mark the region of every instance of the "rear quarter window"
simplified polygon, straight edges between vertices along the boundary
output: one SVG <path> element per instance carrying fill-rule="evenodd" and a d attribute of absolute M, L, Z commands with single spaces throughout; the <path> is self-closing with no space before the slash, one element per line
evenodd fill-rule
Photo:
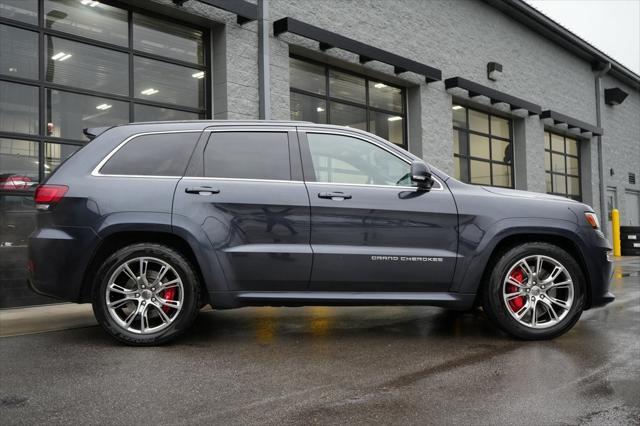
<path fill-rule="evenodd" d="M 183 176 L 192 152 L 201 132 L 181 132 L 177 133 L 151 134 L 138 136 L 132 139 L 119 149 L 106 163 L 100 170 L 100 174 L 117 175 L 171 176 Z"/>

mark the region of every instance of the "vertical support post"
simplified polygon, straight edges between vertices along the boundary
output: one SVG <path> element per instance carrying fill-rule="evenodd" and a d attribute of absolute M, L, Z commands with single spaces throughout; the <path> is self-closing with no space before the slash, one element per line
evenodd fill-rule
<path fill-rule="evenodd" d="M 258 0 L 258 33 L 259 53 L 258 57 L 259 67 L 259 119 L 271 119 L 270 79 L 270 53 L 269 44 L 270 40 L 269 33 L 269 4 L 268 0 Z"/>
<path fill-rule="evenodd" d="M 613 252 L 614 256 L 621 256 L 621 251 L 620 228 L 620 217 L 618 209 L 612 209 L 612 234 Z"/>

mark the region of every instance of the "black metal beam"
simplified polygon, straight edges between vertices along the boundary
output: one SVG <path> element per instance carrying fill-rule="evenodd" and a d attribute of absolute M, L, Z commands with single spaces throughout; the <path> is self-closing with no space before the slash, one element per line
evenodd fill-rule
<path fill-rule="evenodd" d="M 238 25 L 257 20 L 258 14 L 257 5 L 244 0 L 198 0 L 199 2 L 236 14 Z"/>
<path fill-rule="evenodd" d="M 274 22 L 274 35 L 277 36 L 284 33 L 292 33 L 313 40 L 320 42 L 322 46 L 329 46 L 342 49 L 359 55 L 361 63 L 373 60 L 385 63 L 394 66 L 394 73 L 400 73 L 408 71 L 423 75 L 428 83 L 441 80 L 442 76 L 441 70 L 429 66 L 375 47 L 291 18 L 287 17 Z"/>
<path fill-rule="evenodd" d="M 484 86 L 461 77 L 455 77 L 445 80 L 445 89 L 458 88 L 463 89 L 468 91 L 469 97 L 482 96 L 489 98 L 492 104 L 501 103 L 505 103 L 510 105 L 511 110 L 523 109 L 528 111 L 529 115 L 536 115 L 541 113 L 541 106 L 536 104 L 496 90 L 492 88 Z"/>
<path fill-rule="evenodd" d="M 581 133 L 590 132 L 594 135 L 600 136 L 603 135 L 603 129 L 599 127 L 586 123 L 582 121 L 565 115 L 551 110 L 546 110 L 541 112 L 540 117 L 542 119 L 546 119 L 548 118 L 553 120 L 554 124 L 567 124 L 569 128 L 576 128 L 580 129 Z"/>

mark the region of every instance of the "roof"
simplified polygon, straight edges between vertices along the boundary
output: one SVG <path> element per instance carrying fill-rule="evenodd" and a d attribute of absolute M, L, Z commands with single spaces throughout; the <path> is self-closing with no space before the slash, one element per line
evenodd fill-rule
<path fill-rule="evenodd" d="M 607 64 L 611 64 L 610 74 L 614 77 L 640 91 L 640 75 L 634 72 L 597 48 L 522 0 L 483 0 L 488 4 L 492 6 L 541 35 L 591 63 L 594 69 L 600 69 Z"/>

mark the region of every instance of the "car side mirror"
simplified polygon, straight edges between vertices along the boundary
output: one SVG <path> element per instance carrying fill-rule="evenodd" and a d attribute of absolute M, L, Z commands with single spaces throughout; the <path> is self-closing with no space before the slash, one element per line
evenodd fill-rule
<path fill-rule="evenodd" d="M 418 189 L 425 191 L 429 191 L 432 187 L 434 182 L 431 171 L 428 165 L 421 161 L 415 161 L 411 163 L 411 181 L 417 184 Z"/>

